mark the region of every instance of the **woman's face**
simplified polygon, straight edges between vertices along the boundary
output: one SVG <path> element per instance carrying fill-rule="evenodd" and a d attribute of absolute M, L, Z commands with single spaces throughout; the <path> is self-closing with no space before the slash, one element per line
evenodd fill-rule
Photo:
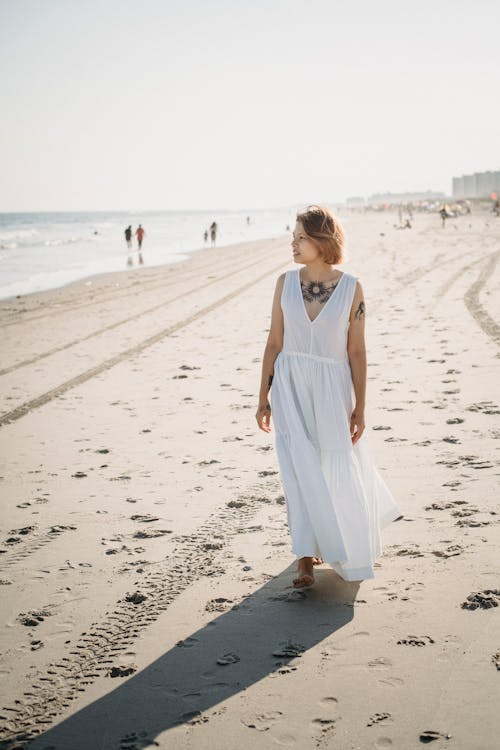
<path fill-rule="evenodd" d="M 319 251 L 313 242 L 305 233 L 301 222 L 297 220 L 293 234 L 292 245 L 294 261 L 300 263 L 307 263 L 316 259 L 319 255 Z"/>

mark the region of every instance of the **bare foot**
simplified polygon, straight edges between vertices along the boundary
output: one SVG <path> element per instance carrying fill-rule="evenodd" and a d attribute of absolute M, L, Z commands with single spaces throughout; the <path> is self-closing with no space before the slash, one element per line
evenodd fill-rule
<path fill-rule="evenodd" d="M 298 564 L 297 577 L 293 579 L 293 586 L 296 588 L 301 588 L 310 587 L 314 583 L 313 564 L 313 558 L 309 557 L 303 557 L 298 560 Z"/>

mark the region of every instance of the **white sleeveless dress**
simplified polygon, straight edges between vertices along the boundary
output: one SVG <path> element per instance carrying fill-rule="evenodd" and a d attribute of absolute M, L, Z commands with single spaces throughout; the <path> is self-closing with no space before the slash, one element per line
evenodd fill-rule
<path fill-rule="evenodd" d="M 401 515 L 393 496 L 375 466 L 369 448 L 366 430 L 353 447 L 350 435 L 350 419 L 355 401 L 347 348 L 350 309 L 353 301 L 357 278 L 345 272 L 320 312 L 312 322 L 309 318 L 302 295 L 299 269 L 286 271 L 281 300 L 284 319 L 284 347 L 275 360 L 273 380 L 269 396 L 275 433 L 275 444 L 286 503 L 288 524 L 292 542 L 292 552 L 298 557 L 319 556 L 347 581 L 357 581 L 374 577 L 374 560 L 382 553 L 380 530 Z"/>

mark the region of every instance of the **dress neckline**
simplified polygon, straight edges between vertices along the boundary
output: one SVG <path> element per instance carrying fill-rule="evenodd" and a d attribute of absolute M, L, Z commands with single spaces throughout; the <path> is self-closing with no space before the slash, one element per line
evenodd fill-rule
<path fill-rule="evenodd" d="M 300 268 L 296 270 L 296 276 L 299 296 L 304 313 L 309 324 L 312 325 L 322 314 L 324 310 L 328 305 L 334 296 L 346 273 L 342 271 L 342 274 L 331 294 L 327 301 L 325 303 L 323 307 L 313 320 L 311 320 L 308 314 L 304 299 L 303 298 L 301 286 Z"/>

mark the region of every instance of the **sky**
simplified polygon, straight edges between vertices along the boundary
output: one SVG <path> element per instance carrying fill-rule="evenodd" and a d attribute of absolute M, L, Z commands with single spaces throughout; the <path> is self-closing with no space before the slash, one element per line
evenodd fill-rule
<path fill-rule="evenodd" d="M 499 2 L 487 0 L 253 0 L 0 0 L 0 212 L 29 211 L 256 209 L 322 202 L 337 203 L 350 196 L 431 189 L 450 193 L 452 176 L 499 168 L 500 78 L 498 59 Z"/>

